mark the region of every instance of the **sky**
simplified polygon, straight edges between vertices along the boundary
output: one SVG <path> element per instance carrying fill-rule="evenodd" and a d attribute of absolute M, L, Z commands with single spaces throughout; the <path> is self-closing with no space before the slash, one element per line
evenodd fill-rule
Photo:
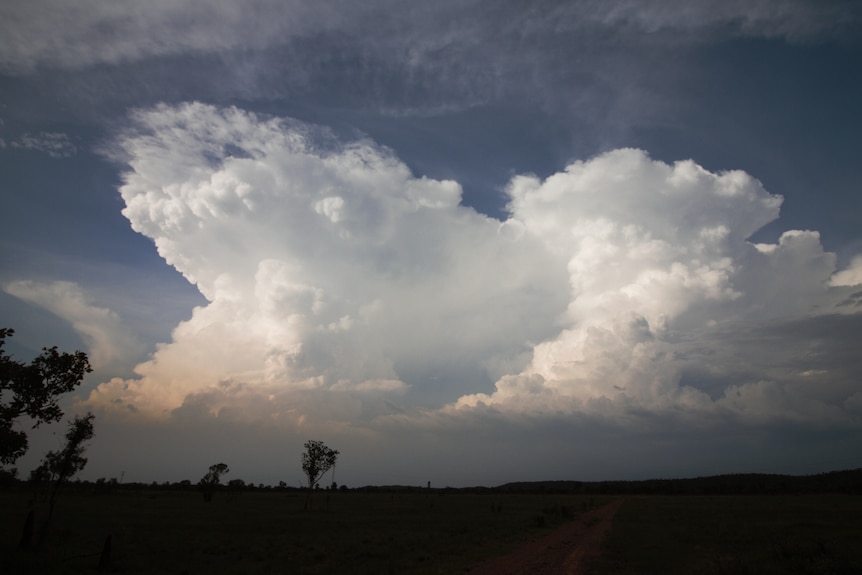
<path fill-rule="evenodd" d="M 862 160 L 862 6 L 851 0 L 642 0 L 238 1 L 7 0 L 0 9 L 0 316 L 15 332 L 6 351 L 24 362 L 47 346 L 88 352 L 94 371 L 63 402 L 67 415 L 92 411 L 97 417 L 84 478 L 119 477 L 127 481 L 197 481 L 212 463 L 227 462 L 232 477 L 256 483 L 300 485 L 302 443 L 319 439 L 341 453 L 332 480 L 344 485 L 499 485 L 510 481 L 644 479 L 750 472 L 803 474 L 862 467 Z M 62 440 L 60 423 L 31 433 L 31 451 L 17 463 L 24 474 Z"/>

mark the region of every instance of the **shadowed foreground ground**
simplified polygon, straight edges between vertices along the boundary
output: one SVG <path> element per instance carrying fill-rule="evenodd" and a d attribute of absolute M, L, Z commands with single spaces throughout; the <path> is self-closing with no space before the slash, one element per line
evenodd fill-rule
<path fill-rule="evenodd" d="M 653 573 L 671 575 L 747 573 L 770 574 L 862 574 L 862 498 L 854 490 L 842 494 L 594 495 L 552 492 L 550 483 L 543 493 L 411 489 L 319 493 L 312 511 L 304 511 L 304 493 L 264 489 L 220 492 L 212 503 L 204 503 L 201 494 L 193 490 L 120 488 L 104 491 L 89 485 L 76 485 L 62 496 L 48 537 L 42 548 L 22 550 L 18 546 L 33 495 L 25 486 L 0 491 L 0 573 L 93 573 L 104 563 L 103 571 L 130 574 L 221 574 L 392 575 L 488 574 L 501 575 L 562 574 L 595 575 Z M 112 543 L 106 561 L 102 561 L 108 537 Z M 38 511 L 44 515 L 44 505 L 37 502 Z"/>
<path fill-rule="evenodd" d="M 468 571 L 466 575 L 576 575 L 584 572 L 583 568 L 588 560 L 599 555 L 603 541 L 623 500 L 616 499 L 600 508 L 585 512 L 572 521 L 556 529 L 552 532 L 536 540 L 522 545 L 512 552 L 477 565 Z"/>
<path fill-rule="evenodd" d="M 107 537 L 112 537 L 107 571 L 148 574 L 205 573 L 212 575 L 233 573 L 350 574 L 365 575 L 462 573 L 487 558 L 503 555 L 524 542 L 544 537 L 604 504 L 607 498 L 567 494 L 519 494 L 416 490 L 316 494 L 312 511 L 303 511 L 305 496 L 302 492 L 267 490 L 218 493 L 213 502 L 205 504 L 200 493 L 193 491 L 115 489 L 104 493 L 82 486 L 71 489 L 61 497 L 49 537 L 41 549 L 23 551 L 17 548 L 32 495 L 28 489 L 0 490 L 0 573 L 91 573 L 100 562 Z"/>

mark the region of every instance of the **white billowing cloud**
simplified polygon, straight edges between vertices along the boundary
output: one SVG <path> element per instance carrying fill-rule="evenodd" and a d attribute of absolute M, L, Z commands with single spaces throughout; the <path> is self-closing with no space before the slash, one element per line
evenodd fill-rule
<path fill-rule="evenodd" d="M 509 186 L 511 216 L 545 241 L 546 248 L 566 258 L 572 294 L 560 335 L 535 346 L 530 368 L 499 380 L 492 394 L 467 394 L 447 409 L 468 410 L 484 405 L 505 411 L 542 413 L 583 412 L 623 418 L 630 412 L 712 414 L 732 413 L 744 419 L 775 418 L 835 420 L 842 410 L 812 399 L 823 391 L 819 385 L 804 386 L 784 372 L 782 381 L 762 380 L 774 362 L 791 364 L 791 353 L 761 345 L 748 351 L 737 348 L 732 339 L 780 321 L 838 312 L 850 291 L 830 288 L 830 278 L 835 268 L 835 255 L 823 251 L 817 232 L 788 231 L 774 244 L 751 244 L 745 240 L 756 230 L 777 217 L 782 198 L 768 194 L 759 182 L 742 172 L 712 173 L 687 160 L 670 165 L 651 160 L 640 150 L 618 150 L 585 162 L 577 162 L 543 181 L 533 177 L 516 177 Z M 708 391 L 682 379 L 686 373 L 705 372 L 724 383 Z M 740 374 L 736 365 L 744 363 L 750 372 Z M 788 334 L 787 343 L 798 342 Z"/>
<path fill-rule="evenodd" d="M 816 231 L 788 231 L 774 244 L 751 244 L 746 238 L 778 216 L 781 200 L 744 172 L 713 173 L 688 160 L 669 165 L 630 148 L 574 163 L 551 177 L 517 176 L 508 185 L 510 219 L 502 223 L 461 205 L 459 184 L 416 177 L 388 151 L 366 141 L 340 144 L 316 127 L 193 103 L 139 111 L 119 144 L 129 168 L 121 192 L 132 228 L 154 240 L 160 254 L 200 289 L 210 303 L 197 309 L 132 377 L 101 384 L 89 401 L 155 416 L 197 416 L 274 421 L 301 428 L 335 422 L 341 426 L 436 425 L 472 417 L 575 416 L 625 422 L 649 415 L 671 415 L 697 421 L 735 419 L 758 423 L 769 420 L 853 422 L 856 388 L 840 362 L 832 362 L 817 321 L 852 316 L 854 289 L 835 281 L 835 255 L 824 251 Z"/>
<path fill-rule="evenodd" d="M 91 364 L 97 372 L 107 373 L 111 370 L 122 369 L 140 358 L 144 346 L 126 328 L 117 314 L 107 308 L 95 305 L 90 297 L 86 295 L 79 285 L 68 281 L 42 282 L 20 280 L 7 283 L 2 287 L 5 292 L 22 300 L 47 310 L 70 323 L 77 333 L 81 335 L 88 348 L 87 352 Z"/>
<path fill-rule="evenodd" d="M 857 286 L 862 285 L 862 256 L 857 256 L 852 259 L 849 265 L 846 269 L 836 272 L 832 277 L 830 281 L 830 285 L 835 286 Z"/>
<path fill-rule="evenodd" d="M 331 413 L 343 396 L 342 412 L 354 417 L 369 417 L 385 407 L 384 397 L 441 395 L 455 400 L 466 372 L 487 382 L 528 362 L 530 345 L 555 334 L 554 320 L 565 308 L 567 285 L 562 263 L 532 236 L 501 233 L 499 222 L 460 205 L 460 186 L 454 182 L 417 178 L 389 152 L 363 140 L 339 146 L 319 130 L 281 120 L 263 118 L 232 108 L 223 110 L 195 103 L 174 107 L 162 106 L 135 114 L 135 129 L 120 141 L 130 169 L 120 190 L 127 207 L 123 211 L 135 230 L 153 238 L 161 256 L 194 283 L 211 303 L 195 310 L 191 319 L 176 327 L 172 343 L 161 346 L 150 361 L 137 367 L 137 379 L 108 382 L 92 395 L 93 402 L 127 406 L 154 415 L 167 414 L 192 399 L 210 402 L 209 412 L 220 412 L 227 396 L 253 393 L 268 398 L 269 417 L 303 419 L 307 413 Z"/>

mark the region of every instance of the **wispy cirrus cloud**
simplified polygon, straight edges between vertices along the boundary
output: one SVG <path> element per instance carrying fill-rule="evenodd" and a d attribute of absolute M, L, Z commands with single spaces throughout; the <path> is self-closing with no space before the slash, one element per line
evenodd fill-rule
<path fill-rule="evenodd" d="M 111 64 L 186 53 L 216 53 L 234 50 L 259 50 L 304 41 L 332 32 L 348 45 L 371 47 L 400 43 L 408 49 L 390 53 L 389 59 L 403 59 L 407 64 L 429 66 L 448 53 L 474 53 L 477 46 L 489 44 L 505 46 L 500 40 L 522 40 L 537 30 L 548 30 L 548 23 L 558 35 L 593 29 L 616 29 L 623 32 L 652 33 L 664 31 L 691 33 L 685 40 L 694 42 L 696 35 L 715 28 L 751 36 L 777 36 L 793 39 L 845 33 L 860 25 L 860 17 L 852 2 L 822 2 L 769 0 L 716 2 L 710 0 L 637 2 L 629 0 L 554 2 L 531 7 L 517 2 L 438 2 L 432 7 L 382 0 L 358 4 L 344 1 L 324 4 L 302 0 L 282 2 L 270 0 L 164 3 L 143 6 L 127 0 L 109 3 L 89 0 L 72 5 L 58 0 L 8 1 L 0 9 L 0 69 L 20 74 L 42 67 L 80 68 L 97 64 Z"/>
<path fill-rule="evenodd" d="M 74 156 L 78 151 L 77 147 L 72 141 L 67 134 L 59 132 L 40 132 L 35 134 L 31 133 L 26 133 L 20 136 L 11 142 L 11 147 L 19 149 L 31 150 L 44 153 L 53 158 L 66 158 Z"/>

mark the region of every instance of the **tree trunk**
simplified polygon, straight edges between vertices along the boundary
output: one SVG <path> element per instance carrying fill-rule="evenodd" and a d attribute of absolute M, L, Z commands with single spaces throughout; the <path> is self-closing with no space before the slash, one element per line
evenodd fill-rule
<path fill-rule="evenodd" d="M 28 513 L 22 533 L 22 536 L 19 544 L 19 548 L 24 550 L 29 549 L 33 538 L 35 518 L 35 509 L 31 507 Z"/>

